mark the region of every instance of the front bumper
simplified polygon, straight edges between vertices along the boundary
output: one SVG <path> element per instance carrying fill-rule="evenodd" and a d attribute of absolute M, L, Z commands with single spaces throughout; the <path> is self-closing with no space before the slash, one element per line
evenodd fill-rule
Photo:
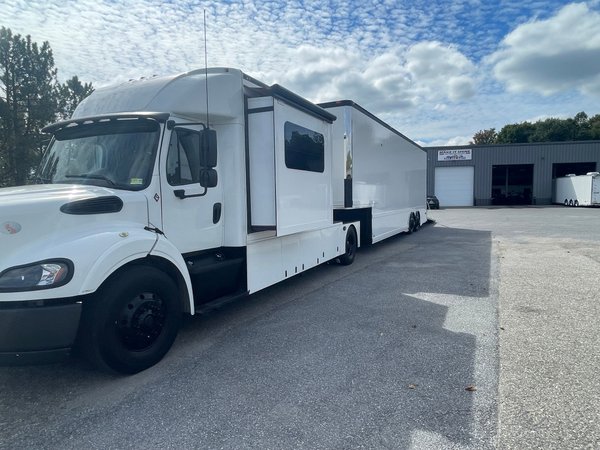
<path fill-rule="evenodd" d="M 14 365 L 51 362 L 67 357 L 75 340 L 80 320 L 82 303 L 80 297 L 70 299 L 59 299 L 36 301 L 0 302 L 0 365 Z"/>

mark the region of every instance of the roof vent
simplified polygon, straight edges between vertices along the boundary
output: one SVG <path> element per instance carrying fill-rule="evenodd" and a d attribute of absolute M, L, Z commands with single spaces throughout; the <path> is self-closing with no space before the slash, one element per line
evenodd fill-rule
<path fill-rule="evenodd" d="M 600 174 L 600 172 L 589 172 L 585 175 L 592 176 L 592 177 L 599 176 Z"/>

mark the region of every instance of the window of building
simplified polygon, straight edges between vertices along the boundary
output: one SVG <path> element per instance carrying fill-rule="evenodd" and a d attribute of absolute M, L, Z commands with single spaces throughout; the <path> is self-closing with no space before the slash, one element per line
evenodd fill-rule
<path fill-rule="evenodd" d="M 324 172 L 324 135 L 316 132 L 290 122 L 286 122 L 284 126 L 285 138 L 285 162 L 287 168 L 315 172 Z"/>

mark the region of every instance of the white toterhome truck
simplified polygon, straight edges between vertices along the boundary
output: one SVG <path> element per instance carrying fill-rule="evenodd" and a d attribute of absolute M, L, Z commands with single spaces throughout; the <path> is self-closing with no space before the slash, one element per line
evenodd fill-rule
<path fill-rule="evenodd" d="M 600 172 L 589 172 L 585 175 L 568 175 L 564 177 L 558 177 L 555 181 L 555 192 L 554 203 L 561 203 L 567 206 L 600 206 Z"/>
<path fill-rule="evenodd" d="M 79 105 L 71 119 L 45 128 L 53 136 L 37 174 L 36 185 L 0 189 L 0 359 L 4 362 L 48 360 L 68 354 L 75 345 L 98 366 L 122 373 L 135 373 L 157 363 L 173 344 L 183 313 L 194 314 L 204 305 L 253 293 L 330 260 L 351 264 L 359 244 L 373 243 L 400 232 L 415 231 L 426 221 L 426 153 L 411 141 L 357 105 L 347 101 L 318 106 L 277 85 L 268 86 L 232 68 L 201 69 L 172 77 L 147 79 L 99 89 Z"/>

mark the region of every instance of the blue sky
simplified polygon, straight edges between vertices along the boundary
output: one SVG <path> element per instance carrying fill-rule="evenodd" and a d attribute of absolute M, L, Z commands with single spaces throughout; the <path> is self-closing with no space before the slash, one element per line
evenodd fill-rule
<path fill-rule="evenodd" d="M 267 83 L 279 83 L 314 102 L 353 99 L 422 145 L 466 144 L 478 130 L 547 117 L 569 117 L 582 110 L 591 115 L 600 113 L 600 0 L 583 2 L 502 0 L 458 0 L 450 2 L 438 0 L 374 0 L 369 2 L 244 0 L 227 2 L 190 0 L 13 0 L 0 8 L 0 24 L 39 42 L 50 41 L 61 81 L 74 75 L 97 86 L 144 76 L 173 74 L 204 66 L 202 11 L 206 10 L 209 66 L 236 67 Z"/>

